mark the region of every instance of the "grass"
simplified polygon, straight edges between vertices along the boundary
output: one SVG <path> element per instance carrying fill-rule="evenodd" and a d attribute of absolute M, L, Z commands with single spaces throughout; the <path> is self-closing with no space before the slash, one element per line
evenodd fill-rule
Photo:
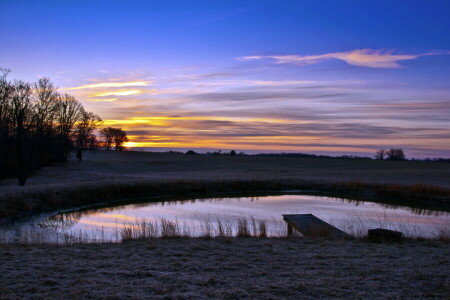
<path fill-rule="evenodd" d="M 144 220 L 130 224 L 126 224 L 119 230 L 122 241 L 147 238 L 185 238 L 202 237 L 206 238 L 219 237 L 228 237 L 226 238 L 238 237 L 242 238 L 249 237 L 267 237 L 267 224 L 263 221 L 257 221 L 253 218 L 248 219 L 244 218 L 238 218 L 235 222 L 218 220 L 214 222 L 205 219 L 199 228 L 192 228 L 185 224 L 181 224 L 177 221 L 162 219 L 158 222 L 148 222 Z M 285 233 L 282 235 L 271 235 L 277 237 L 286 237 Z"/>
<path fill-rule="evenodd" d="M 122 243 L 62 246 L 44 245 L 36 246 L 0 245 L 0 298 L 13 299 L 43 298 L 48 299 L 92 299 L 102 298 L 121 299 L 126 298 L 141 299 L 145 298 L 154 299 L 192 298 L 199 299 L 269 299 L 338 298 L 389 299 L 394 298 L 419 299 L 423 298 L 448 299 L 450 294 L 448 243 L 437 241 L 425 241 L 407 240 L 403 243 L 389 245 L 368 243 L 363 240 L 336 242 L 291 238 L 181 238 L 177 239 L 141 239 Z"/>
<path fill-rule="evenodd" d="M 96 243 L 113 243 L 144 239 L 156 239 L 201 238 L 303 238 L 302 234 L 294 230 L 292 237 L 287 235 L 287 224 L 281 221 L 268 223 L 261 220 L 256 220 L 252 217 L 246 218 L 242 217 L 233 220 L 209 219 L 203 219 L 196 225 L 189 225 L 185 223 L 181 223 L 177 220 L 161 219 L 157 221 L 150 221 L 143 219 L 131 223 L 117 224 L 112 232 L 105 232 L 103 228 L 96 231 L 85 232 L 81 231 L 64 232 L 55 234 L 54 229 L 48 229 L 23 231 L 18 240 L 13 241 L 5 235 L 0 236 L 0 244 L 11 243 L 29 245 L 38 245 L 53 244 L 66 245 Z M 450 242 L 450 228 L 440 225 L 435 225 L 431 230 L 427 238 L 423 238 L 423 234 L 415 224 L 402 224 L 394 226 L 385 218 L 380 215 L 377 226 L 365 224 L 361 219 L 345 224 L 331 224 L 341 229 L 357 239 L 366 240 L 368 229 L 381 228 L 401 231 L 405 239 L 436 240 Z M 308 239 L 326 239 L 323 230 L 312 230 Z"/>

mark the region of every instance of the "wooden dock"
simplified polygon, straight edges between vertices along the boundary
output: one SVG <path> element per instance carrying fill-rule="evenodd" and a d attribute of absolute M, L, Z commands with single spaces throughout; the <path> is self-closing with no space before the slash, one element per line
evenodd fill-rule
<path fill-rule="evenodd" d="M 288 236 L 292 236 L 293 233 L 293 229 L 295 229 L 301 233 L 304 237 L 320 238 L 343 239 L 352 239 L 352 236 L 333 226 L 311 214 L 290 214 L 288 215 L 283 215 L 283 219 L 288 225 Z"/>

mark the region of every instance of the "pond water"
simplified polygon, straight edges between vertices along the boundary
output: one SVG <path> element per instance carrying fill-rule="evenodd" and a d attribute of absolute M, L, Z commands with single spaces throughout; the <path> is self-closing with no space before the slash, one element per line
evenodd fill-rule
<path fill-rule="evenodd" d="M 220 221 L 222 228 L 228 228 L 228 234 L 236 235 L 239 221 L 246 220 L 250 231 L 255 228 L 258 233 L 261 223 L 269 236 L 281 236 L 286 234 L 286 226 L 282 219 L 282 214 L 303 214 L 310 213 L 342 230 L 354 235 L 363 235 L 371 228 L 384 228 L 398 230 L 408 236 L 419 237 L 435 237 L 450 230 L 450 213 L 444 212 L 393 206 L 375 203 L 311 195 L 295 195 L 289 194 L 252 197 L 235 197 L 181 200 L 152 202 L 122 205 L 103 208 L 86 209 L 58 214 L 33 221 L 14 229 L 13 236 L 16 241 L 40 233 L 41 239 L 62 241 L 72 237 L 81 238 L 85 241 L 120 241 L 124 236 L 124 230 L 138 224 L 155 225 L 152 229 L 147 227 L 147 231 L 161 226 L 162 222 L 175 224 L 179 234 L 186 234 L 191 236 L 208 235 L 218 235 Z"/>

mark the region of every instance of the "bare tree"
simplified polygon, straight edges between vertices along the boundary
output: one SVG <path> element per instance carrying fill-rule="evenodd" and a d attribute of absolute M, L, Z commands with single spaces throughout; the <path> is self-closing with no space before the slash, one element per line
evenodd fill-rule
<path fill-rule="evenodd" d="M 87 143 L 85 146 L 87 149 L 94 150 L 98 150 L 100 146 L 100 144 L 95 134 L 91 133 L 88 138 Z"/>
<path fill-rule="evenodd" d="M 10 71 L 6 69 L 0 68 L 0 177 L 2 177 L 10 175 L 12 167 L 10 164 L 11 149 L 12 139 L 11 141 L 13 127 L 12 126 L 12 117 L 11 102 L 13 91 L 13 87 L 11 82 L 7 78 L 8 74 Z"/>
<path fill-rule="evenodd" d="M 381 160 L 385 159 L 387 152 L 385 149 L 382 149 L 378 150 L 374 156 L 375 156 L 375 159 L 380 160 Z"/>
<path fill-rule="evenodd" d="M 14 135 L 16 146 L 16 154 L 18 178 L 20 186 L 24 186 L 28 175 L 28 169 L 31 157 L 31 153 L 27 153 L 30 146 L 27 139 L 36 120 L 35 114 L 33 114 L 32 91 L 31 85 L 22 81 L 15 81 L 13 85 L 13 93 L 11 99 L 12 124 L 15 129 Z"/>
<path fill-rule="evenodd" d="M 102 122 L 101 118 L 97 115 L 91 112 L 87 112 L 82 108 L 80 111 L 79 116 L 80 118 L 76 125 L 76 128 L 74 133 L 74 137 L 76 148 L 76 156 L 79 161 L 83 160 L 82 159 L 82 151 L 86 146 L 92 133 L 98 126 Z"/>
<path fill-rule="evenodd" d="M 393 149 L 388 150 L 386 154 L 388 160 L 404 160 L 406 159 L 405 156 L 403 149 L 399 148 L 397 149 L 391 148 Z"/>
<path fill-rule="evenodd" d="M 67 161 L 68 156 L 69 152 L 70 142 L 71 133 L 73 129 L 75 124 L 79 118 L 80 114 L 82 110 L 82 106 L 75 98 L 68 94 L 64 94 L 59 96 L 59 98 L 56 115 L 58 138 L 59 136 L 59 160 L 63 161 Z"/>
<path fill-rule="evenodd" d="M 115 150 L 118 151 L 123 151 L 124 147 L 123 145 L 124 143 L 129 141 L 129 140 L 125 131 L 120 128 L 115 128 L 114 131 L 114 136 Z"/>
<path fill-rule="evenodd" d="M 73 141 L 79 151 L 79 157 L 81 161 L 81 150 L 88 145 L 94 147 L 97 141 L 93 132 L 102 120 L 96 115 L 85 111 L 80 103 L 73 97 L 67 94 L 62 95 L 58 94 L 57 89 L 48 78 L 41 78 L 36 83 L 32 84 L 21 81 L 9 81 L 7 77 L 10 71 L 0 67 L 0 177 L 18 175 L 19 185 L 24 186 L 30 172 L 42 166 L 51 161 L 67 161 L 69 151 Z"/>
<path fill-rule="evenodd" d="M 58 99 L 59 95 L 56 88 L 48 78 L 41 78 L 34 85 L 33 94 L 34 92 L 34 113 L 36 117 L 34 132 L 34 139 L 33 144 L 37 149 L 37 156 L 40 160 L 40 164 L 43 164 L 47 162 L 46 154 L 54 149 L 49 149 L 53 146 L 51 141 L 54 135 L 54 119 L 55 119 L 58 106 Z"/>
<path fill-rule="evenodd" d="M 108 150 L 112 150 L 112 145 L 114 141 L 114 135 L 115 129 L 111 127 L 107 127 L 100 130 L 100 133 L 104 138 L 105 149 Z"/>

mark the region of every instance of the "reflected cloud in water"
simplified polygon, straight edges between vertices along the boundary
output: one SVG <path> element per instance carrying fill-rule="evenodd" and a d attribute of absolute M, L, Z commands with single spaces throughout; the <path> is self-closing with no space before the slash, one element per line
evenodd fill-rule
<path fill-rule="evenodd" d="M 450 213 L 388 204 L 374 203 L 342 198 L 318 196 L 314 195 L 290 195 L 279 195 L 244 197 L 199 198 L 181 199 L 152 199 L 148 202 L 144 202 L 88 209 L 58 214 L 47 219 L 40 223 L 41 227 L 51 228 L 57 232 L 80 231 L 96 231 L 100 230 L 115 232 L 126 225 L 143 221 L 150 222 L 157 222 L 163 219 L 176 221 L 193 228 L 201 226 L 207 220 L 215 224 L 218 220 L 231 221 L 240 218 L 252 218 L 266 222 L 270 224 L 280 223 L 282 213 L 311 213 L 342 228 L 354 228 L 363 224 L 370 227 L 403 228 L 408 226 L 420 235 L 425 235 L 437 226 L 450 227 Z"/>

